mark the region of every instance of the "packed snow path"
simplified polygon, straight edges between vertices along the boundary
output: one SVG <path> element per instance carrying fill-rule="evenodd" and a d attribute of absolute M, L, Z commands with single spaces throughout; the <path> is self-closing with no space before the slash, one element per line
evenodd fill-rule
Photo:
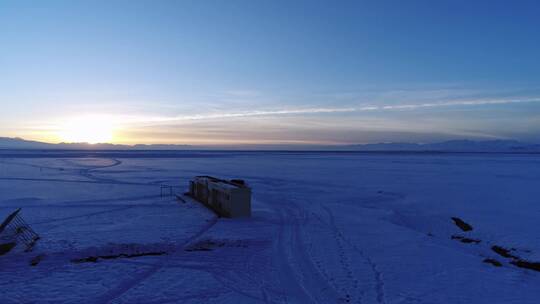
<path fill-rule="evenodd" d="M 164 158 L 157 154 L 138 158 L 137 153 L 94 157 L 54 157 L 54 153 L 30 158 L 0 158 L 0 217 L 21 206 L 22 215 L 42 237 L 31 253 L 15 251 L 0 257 L 0 303 L 383 303 L 537 303 L 540 272 L 517 267 L 512 260 L 492 251 L 493 246 L 507 247 L 510 253 L 528 261 L 540 261 L 540 239 L 535 232 L 540 215 L 540 156 L 531 155 L 296 153 L 206 153 L 186 152 Z M 254 189 L 253 218 L 237 220 L 219 219 L 199 204 L 189 199 L 182 203 L 170 197 L 160 197 L 160 185 L 186 186 L 190 177 L 201 174 L 246 179 Z M 452 217 L 462 217 L 475 228 L 465 233 L 453 224 Z M 484 263 L 486 259 L 496 260 L 502 267 Z"/>

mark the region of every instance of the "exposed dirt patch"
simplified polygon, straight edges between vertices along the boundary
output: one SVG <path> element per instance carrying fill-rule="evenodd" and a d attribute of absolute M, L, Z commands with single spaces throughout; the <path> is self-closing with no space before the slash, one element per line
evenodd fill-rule
<path fill-rule="evenodd" d="M 461 219 L 457 217 L 452 217 L 451 219 L 454 221 L 455 225 L 459 227 L 461 230 L 466 232 L 468 231 L 472 231 L 473 229 L 473 227 L 472 226 Z"/>
<path fill-rule="evenodd" d="M 495 259 L 489 258 L 487 258 L 482 261 L 485 263 L 487 263 L 492 265 L 496 267 L 502 267 L 502 263 L 498 261 Z"/>
<path fill-rule="evenodd" d="M 511 262 L 510 263 L 518 267 L 532 270 L 536 271 L 540 271 L 540 262 L 531 262 L 524 260 L 519 259 Z"/>
<path fill-rule="evenodd" d="M 31 260 L 30 263 L 31 266 L 37 266 L 45 256 L 46 255 L 41 254 L 39 255 L 38 255 Z"/>
<path fill-rule="evenodd" d="M 495 245 L 491 247 L 492 251 L 493 251 L 503 257 L 508 258 L 518 259 L 520 258 L 510 253 L 512 250 L 513 249 L 509 249 L 496 245 Z"/>
<path fill-rule="evenodd" d="M 481 241 L 482 240 L 469 238 L 462 236 L 457 235 L 453 235 L 452 234 L 451 239 L 460 241 L 460 242 L 468 244 L 472 243 L 475 244 L 479 244 Z"/>
<path fill-rule="evenodd" d="M 146 256 L 158 256 L 167 254 L 167 252 L 143 252 L 145 253 L 141 253 L 127 254 L 123 253 L 115 255 L 114 255 L 92 256 L 84 258 L 78 259 L 73 259 L 72 262 L 75 263 L 79 263 L 92 262 L 94 263 L 101 259 L 105 260 L 121 258 L 132 258 Z"/>
<path fill-rule="evenodd" d="M 8 243 L 0 244 L 0 256 L 5 254 L 12 250 L 16 245 L 16 243 L 15 242 L 12 242 Z"/>
<path fill-rule="evenodd" d="M 504 248 L 500 246 L 495 245 L 491 247 L 492 250 L 503 257 L 512 259 L 514 260 L 510 261 L 511 264 L 521 268 L 528 269 L 540 272 L 540 262 L 533 262 L 525 260 L 511 253 L 511 252 L 516 250 L 512 248 L 510 249 Z"/>
<path fill-rule="evenodd" d="M 202 240 L 190 245 L 184 250 L 189 252 L 194 251 L 209 251 L 213 250 L 217 248 L 225 247 L 229 247 L 244 248 L 248 247 L 248 242 L 245 240 L 219 240 L 205 239 L 207 240 Z"/>
<path fill-rule="evenodd" d="M 216 248 L 217 248 L 225 246 L 225 243 L 221 241 L 207 240 L 203 240 L 189 246 L 184 250 L 187 251 L 210 251 Z"/>
<path fill-rule="evenodd" d="M 520 268 L 532 270 L 540 272 L 540 262 L 534 262 L 523 259 L 514 253 L 517 250 L 514 248 L 507 248 L 497 245 L 491 246 L 491 250 L 496 253 L 500 256 L 511 260 L 509 263 Z M 451 239 L 459 241 L 463 243 L 470 244 L 477 244 L 481 243 L 481 239 L 476 239 L 470 238 L 460 235 L 451 235 Z M 461 219 L 456 217 L 452 217 L 452 219 L 459 228 L 464 231 L 469 231 L 473 230 L 473 227 Z M 496 267 L 503 267 L 502 263 L 495 259 L 491 258 L 486 258 L 482 261 L 485 263 L 490 264 Z M 525 252 L 530 253 L 530 250 L 522 250 Z"/>

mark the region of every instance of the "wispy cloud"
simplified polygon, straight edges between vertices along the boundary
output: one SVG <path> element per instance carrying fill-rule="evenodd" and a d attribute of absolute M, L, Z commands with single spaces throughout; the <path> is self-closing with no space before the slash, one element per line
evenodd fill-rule
<path fill-rule="evenodd" d="M 123 134 L 123 141 L 142 142 L 154 142 L 140 137 L 149 132 L 154 135 L 163 133 L 167 140 L 161 139 L 162 142 L 186 142 L 227 140 L 231 141 L 258 140 L 300 140 L 348 142 L 364 142 L 382 140 L 399 140 L 390 134 L 401 135 L 410 140 L 420 140 L 427 131 L 443 138 L 458 137 L 493 138 L 523 134 L 529 134 L 536 130 L 537 120 L 526 116 L 519 119 L 519 123 L 510 117 L 504 124 L 512 127 L 516 132 L 508 132 L 501 128 L 500 117 L 495 122 L 485 117 L 474 121 L 467 117 L 446 116 L 438 112 L 434 117 L 430 112 L 419 110 L 449 107 L 465 107 L 535 103 L 540 102 L 540 97 L 529 98 L 449 100 L 428 103 L 371 104 L 343 107 L 309 107 L 297 108 L 238 110 L 223 111 L 211 110 L 181 115 L 143 114 L 101 114 L 97 117 L 83 117 L 75 115 L 45 121 L 27 122 L 24 129 L 18 133 L 0 127 L 5 133 L 37 139 L 46 138 L 51 141 L 57 141 L 59 132 L 66 119 L 107 121 Z M 341 113 L 375 113 L 372 115 L 338 115 Z M 395 112 L 401 115 L 375 115 L 386 112 Z M 377 134 L 385 134 L 381 139 L 376 139 Z M 375 137 L 371 138 L 365 134 L 371 134 Z"/>
<path fill-rule="evenodd" d="M 407 109 L 430 108 L 437 107 L 462 106 L 492 105 L 503 104 L 521 103 L 540 102 L 540 98 L 529 98 L 527 99 L 505 99 L 483 100 L 473 100 L 453 101 L 433 103 L 412 104 L 394 105 L 384 106 L 378 108 L 384 110 Z"/>
<path fill-rule="evenodd" d="M 465 100 L 427 103 L 388 105 L 372 105 L 357 107 L 337 107 L 333 108 L 329 107 L 287 109 L 273 110 L 260 110 L 214 113 L 208 113 L 172 116 L 132 116 L 121 119 L 125 123 L 164 123 L 188 121 L 207 120 L 264 116 L 273 116 L 303 114 L 348 113 L 358 112 L 377 111 L 412 110 L 426 108 L 451 107 L 456 106 L 470 106 L 491 105 L 512 104 L 540 102 L 540 98 L 527 98 L 523 99 L 496 99 L 486 100 Z"/>

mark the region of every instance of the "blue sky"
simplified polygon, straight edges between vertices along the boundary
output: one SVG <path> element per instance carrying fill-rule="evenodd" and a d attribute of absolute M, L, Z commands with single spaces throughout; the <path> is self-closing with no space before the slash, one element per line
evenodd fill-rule
<path fill-rule="evenodd" d="M 428 142 L 459 138 L 482 139 L 510 138 L 540 143 L 540 4 L 534 1 L 152 1 L 1 1 L 0 8 L 0 136 L 21 137 L 52 142 L 69 141 L 87 141 L 95 125 L 109 126 L 95 131 L 111 135 L 95 138 L 118 143 L 181 143 L 185 144 L 306 143 L 344 144 L 393 141 Z M 86 133 L 79 137 L 65 134 Z"/>

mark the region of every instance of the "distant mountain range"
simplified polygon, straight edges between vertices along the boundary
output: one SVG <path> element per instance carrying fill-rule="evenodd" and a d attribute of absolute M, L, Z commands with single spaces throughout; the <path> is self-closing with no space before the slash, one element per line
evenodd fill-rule
<path fill-rule="evenodd" d="M 140 144 L 136 145 L 102 144 L 74 143 L 63 143 L 55 144 L 26 140 L 19 138 L 0 137 L 0 149 L 40 149 L 71 150 L 298 150 L 320 150 L 327 151 L 331 150 L 340 151 L 393 151 L 458 152 L 521 152 L 525 153 L 536 152 L 540 153 L 540 144 L 525 143 L 513 140 L 493 140 L 487 141 L 455 140 L 436 143 L 384 143 L 368 144 L 346 145 L 248 145 L 226 146 L 170 145 L 157 144 L 153 145 L 144 145 Z"/>
<path fill-rule="evenodd" d="M 525 143 L 513 140 L 495 140 L 483 141 L 461 140 L 452 140 L 443 142 L 422 144 L 416 143 L 384 143 L 357 145 L 348 146 L 353 150 L 366 151 L 430 151 L 453 152 L 540 152 L 540 144 Z"/>
<path fill-rule="evenodd" d="M 126 145 L 103 143 L 96 144 L 80 143 L 62 143 L 54 144 L 36 141 L 32 141 L 19 138 L 0 137 L 0 149 L 42 149 L 83 150 L 171 150 L 194 149 L 194 146 L 186 145 L 163 145 L 165 144 L 147 145 L 140 144 L 134 145 Z"/>

